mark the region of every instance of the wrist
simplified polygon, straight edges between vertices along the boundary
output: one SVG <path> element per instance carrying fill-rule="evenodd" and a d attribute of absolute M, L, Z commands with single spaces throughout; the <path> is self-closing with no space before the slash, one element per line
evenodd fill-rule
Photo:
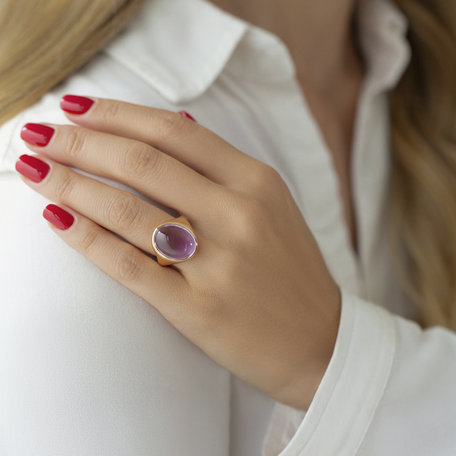
<path fill-rule="evenodd" d="M 336 299 L 332 300 L 334 304 L 331 316 L 326 322 L 324 326 L 324 330 L 320 332 L 321 337 L 317 343 L 318 350 L 314 351 L 305 365 L 299 367 L 291 378 L 289 383 L 275 396 L 275 400 L 297 409 L 307 411 L 314 397 L 330 363 L 336 343 L 340 320 L 341 306 L 341 295 L 340 288 L 337 287 Z"/>

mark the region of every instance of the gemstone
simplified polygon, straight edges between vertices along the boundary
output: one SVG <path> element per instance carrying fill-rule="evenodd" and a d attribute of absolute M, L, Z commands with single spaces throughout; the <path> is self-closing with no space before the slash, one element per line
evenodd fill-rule
<path fill-rule="evenodd" d="M 189 258 L 196 252 L 197 243 L 195 238 L 191 232 L 185 227 L 175 224 L 167 224 L 159 226 L 155 231 L 153 241 L 157 251 L 166 257 L 176 260 L 184 260 Z"/>

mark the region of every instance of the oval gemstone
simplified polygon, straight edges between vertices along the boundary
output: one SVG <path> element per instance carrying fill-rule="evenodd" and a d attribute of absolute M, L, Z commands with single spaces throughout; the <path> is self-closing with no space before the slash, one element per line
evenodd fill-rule
<path fill-rule="evenodd" d="M 165 256 L 177 260 L 185 260 L 192 256 L 195 252 L 197 243 L 192 233 L 184 227 L 174 224 L 168 224 L 160 226 L 155 232 L 154 239 L 155 245 L 158 251 Z"/>

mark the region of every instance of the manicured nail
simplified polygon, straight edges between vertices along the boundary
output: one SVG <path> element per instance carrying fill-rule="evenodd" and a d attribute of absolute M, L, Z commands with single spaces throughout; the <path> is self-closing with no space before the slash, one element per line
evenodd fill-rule
<path fill-rule="evenodd" d="M 20 135 L 23 140 L 32 145 L 39 146 L 46 146 L 49 142 L 55 132 L 54 128 L 42 124 L 32 123 L 27 123 L 22 127 Z"/>
<path fill-rule="evenodd" d="M 61 98 L 60 105 L 61 109 L 68 113 L 75 114 L 83 114 L 87 112 L 93 104 L 94 100 L 84 97 L 73 95 L 66 95 Z"/>
<path fill-rule="evenodd" d="M 16 170 L 21 174 L 34 182 L 41 182 L 45 178 L 48 173 L 50 169 L 49 165 L 43 161 L 33 156 L 24 154 L 20 156 L 15 165 Z"/>
<path fill-rule="evenodd" d="M 51 223 L 56 227 L 62 230 L 66 230 L 72 225 L 74 221 L 74 217 L 69 213 L 55 204 L 48 204 L 43 211 L 43 217 Z"/>
<path fill-rule="evenodd" d="M 185 111 L 179 111 L 178 113 L 182 115 L 184 115 L 188 118 L 196 122 L 197 122 L 196 119 L 187 112 Z"/>

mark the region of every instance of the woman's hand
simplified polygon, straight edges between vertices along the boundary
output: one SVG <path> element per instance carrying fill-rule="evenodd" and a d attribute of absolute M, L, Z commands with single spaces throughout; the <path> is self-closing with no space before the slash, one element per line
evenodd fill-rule
<path fill-rule="evenodd" d="M 340 290 L 328 271 L 317 244 L 282 178 L 274 169 L 241 152 L 204 127 L 181 114 L 108 99 L 92 98 L 94 102 L 84 114 L 66 113 L 68 119 L 81 126 L 49 125 L 39 135 L 34 127 L 23 128 L 21 136 L 44 164 L 40 170 L 34 172 L 29 166 L 40 162 L 21 157 L 15 167 L 33 179 L 22 178 L 29 186 L 62 207 L 75 218 L 69 229 L 53 228 L 59 236 L 113 278 L 150 303 L 186 337 L 222 366 L 278 401 L 302 409 L 307 409 L 326 369 L 334 348 L 340 316 Z M 168 266 L 160 266 L 152 257 L 151 237 L 155 226 L 174 217 L 127 191 L 120 190 L 73 171 L 68 166 L 125 183 L 147 197 L 187 217 L 197 235 L 198 251 L 190 260 Z"/>

